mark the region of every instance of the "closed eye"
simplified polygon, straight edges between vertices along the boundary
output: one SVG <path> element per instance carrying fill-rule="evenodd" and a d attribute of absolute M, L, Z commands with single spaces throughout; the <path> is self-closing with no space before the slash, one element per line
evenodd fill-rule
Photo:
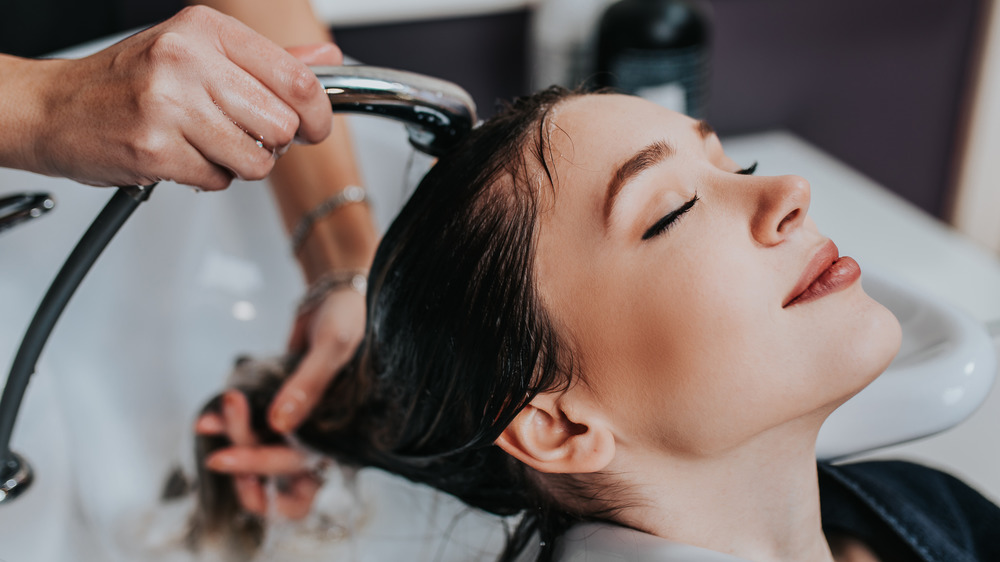
<path fill-rule="evenodd" d="M 700 200 L 696 193 L 694 197 L 679 208 L 667 214 L 656 222 L 650 228 L 646 230 L 642 236 L 643 241 L 647 240 L 664 232 L 670 228 L 680 217 L 686 213 Z"/>
<path fill-rule="evenodd" d="M 744 175 L 753 175 L 756 170 L 758 163 L 755 161 L 753 164 L 734 173 Z"/>

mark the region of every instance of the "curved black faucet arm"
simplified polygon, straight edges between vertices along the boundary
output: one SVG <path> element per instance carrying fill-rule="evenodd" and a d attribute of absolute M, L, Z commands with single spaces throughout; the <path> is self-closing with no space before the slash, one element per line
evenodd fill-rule
<path fill-rule="evenodd" d="M 31 376 L 34 372 L 39 357 L 60 315 L 83 279 L 109 242 L 136 208 L 150 196 L 153 186 L 143 187 L 132 186 L 119 188 L 79 241 L 50 286 L 26 331 L 14 360 L 0 400 L 0 502 L 20 494 L 30 481 L 31 476 L 22 459 L 11 451 L 9 445 L 17 415 Z M 18 482 L 18 474 L 24 474 L 23 480 Z"/>

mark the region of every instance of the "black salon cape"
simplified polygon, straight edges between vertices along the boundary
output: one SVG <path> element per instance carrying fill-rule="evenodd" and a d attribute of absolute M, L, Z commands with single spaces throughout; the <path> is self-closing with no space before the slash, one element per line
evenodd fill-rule
<path fill-rule="evenodd" d="M 898 461 L 882 461 L 839 465 L 819 463 L 822 521 L 825 530 L 847 533 L 865 542 L 885 562 L 1000 562 L 1000 509 L 972 488 L 948 474 L 916 464 Z"/>

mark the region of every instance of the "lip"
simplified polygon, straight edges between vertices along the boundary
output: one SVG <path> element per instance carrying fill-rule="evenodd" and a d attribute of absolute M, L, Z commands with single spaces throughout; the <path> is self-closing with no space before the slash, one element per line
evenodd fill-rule
<path fill-rule="evenodd" d="M 839 291 L 856 282 L 860 277 L 860 268 L 854 259 L 846 256 L 840 257 L 838 248 L 831 240 L 827 240 L 819 249 L 807 264 L 799 280 L 784 301 L 783 308 L 814 300 Z"/>

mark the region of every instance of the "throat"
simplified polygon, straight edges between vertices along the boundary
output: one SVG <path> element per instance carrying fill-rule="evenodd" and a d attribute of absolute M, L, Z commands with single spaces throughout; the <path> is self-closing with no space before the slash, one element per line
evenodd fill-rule
<path fill-rule="evenodd" d="M 865 543 L 854 537 L 843 533 L 829 532 L 827 538 L 835 562 L 880 562 L 879 558 L 872 549 L 868 547 Z"/>

